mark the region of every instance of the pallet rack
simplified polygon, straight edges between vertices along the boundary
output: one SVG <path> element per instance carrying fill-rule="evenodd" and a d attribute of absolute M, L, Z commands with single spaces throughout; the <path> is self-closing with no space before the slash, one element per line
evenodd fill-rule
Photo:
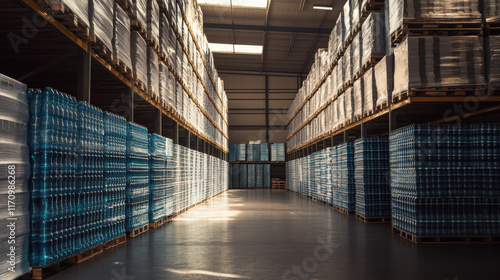
<path fill-rule="evenodd" d="M 47 10 L 35 0 L 18 0 L 19 5 L 14 6 L 10 3 L 0 4 L 4 9 L 3 16 L 11 22 L 17 22 L 14 30 L 23 30 L 21 18 L 25 17 L 29 19 L 37 17 L 39 21 L 44 20 L 48 23 L 36 29 L 37 34 L 24 45 L 19 45 L 18 55 L 12 56 L 12 62 L 21 65 L 30 65 L 39 69 L 20 77 L 32 84 L 33 77 L 43 71 L 48 74 L 54 72 L 54 77 L 47 79 L 43 86 L 54 86 L 64 91 L 77 95 L 78 99 L 127 117 L 128 121 L 135 121 L 147 126 L 149 130 L 171 137 L 175 142 L 228 161 L 228 149 L 217 143 L 204 133 L 199 130 L 171 108 L 154 98 L 138 85 L 132 78 L 129 71 L 98 51 L 94 43 L 83 33 L 62 22 L 54 16 L 54 12 Z M 46 38 L 44 54 L 56 57 L 62 54 L 57 48 L 72 49 L 65 57 L 68 61 L 61 59 L 47 65 L 40 65 L 29 58 L 27 49 L 34 49 L 41 41 L 42 37 Z M 205 116 L 222 135 L 227 139 L 227 135 L 224 131 L 210 116 L 192 94 L 190 96 L 194 102 Z M 202 80 L 206 93 L 223 120 L 223 124 L 227 127 L 227 120 L 209 94 Z M 15 77 L 27 70 L 20 70 L 2 69 L 3 73 Z M 67 71 L 67 76 L 52 69 L 59 64 L 72 69 Z M 181 75 L 172 67 L 171 71 L 181 84 L 185 85 Z M 70 73 L 77 76 L 76 83 L 71 81 L 74 77 L 68 78 L 62 85 L 61 78 L 69 77 Z M 197 74 L 198 78 L 202 79 L 194 64 L 190 60 L 190 65 Z M 227 113 L 227 109 L 221 99 L 220 104 Z M 4 46 L 8 51 L 13 50 L 8 46 Z M 214 86 L 217 95 L 221 98 L 219 93 Z M 90 94 L 90 87 L 92 87 L 92 98 Z M 122 106 L 116 110 L 116 104 Z M 6 25 L 5 30 L 0 32 L 8 32 Z M 188 56 L 187 50 L 184 45 L 184 50 Z M 51 80 L 59 80 L 59 82 L 51 82 Z M 9 62 L 4 65 L 14 65 Z M 72 87 L 78 83 L 78 88 Z M 205 61 L 204 66 L 209 69 Z M 191 34 L 195 41 L 194 34 Z"/>

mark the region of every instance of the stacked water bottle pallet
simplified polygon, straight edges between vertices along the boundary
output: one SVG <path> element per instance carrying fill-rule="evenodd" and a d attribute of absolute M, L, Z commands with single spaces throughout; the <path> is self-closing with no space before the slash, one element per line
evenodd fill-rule
<path fill-rule="evenodd" d="M 173 142 L 169 139 L 163 137 L 156 134 L 151 134 L 149 137 L 149 149 L 150 159 L 149 163 L 150 181 L 149 187 L 150 187 L 150 199 L 149 203 L 150 207 L 149 212 L 149 228 L 156 228 L 166 222 L 167 208 L 167 200 L 171 198 L 172 194 L 172 187 L 170 183 L 167 165 L 168 163 L 168 159 L 172 157 Z"/>
<path fill-rule="evenodd" d="M 266 164 L 230 163 L 229 176 L 230 179 L 229 184 L 229 189 L 237 189 L 260 188 L 271 188 L 271 164 Z"/>
<path fill-rule="evenodd" d="M 30 230 L 30 195 L 29 191 L 31 187 L 30 176 L 30 157 L 28 143 L 31 147 L 32 138 L 27 138 L 28 126 L 32 124 L 30 120 L 28 101 L 25 92 L 27 86 L 0 74 L 0 148 L 1 158 L 0 167 L 3 173 L 0 177 L 0 182 L 2 186 L 0 190 L 0 197 L 2 201 L 0 219 L 3 225 L 0 229 L 0 241 L 5 254 L 4 260 L 0 265 L 0 279 L 15 279 L 29 272 L 29 260 L 30 254 L 29 250 Z M 15 240 L 15 250 L 7 250 L 12 244 L 11 240 Z M 42 213 L 37 213 L 37 217 L 41 217 Z M 14 224 L 14 230 L 10 225 Z"/>
<path fill-rule="evenodd" d="M 366 222 L 390 222 L 391 210 L 389 168 L 389 149 L 388 138 L 384 137 L 378 138 L 361 138 L 354 142 L 355 183 L 356 189 L 356 218 Z"/>
<path fill-rule="evenodd" d="M 416 243 L 421 242 L 490 242 L 498 239 L 500 235 L 500 183 L 500 162 L 498 158 L 500 127 L 496 124 L 479 124 L 475 125 L 439 125 L 435 126 L 413 125 L 395 131 L 390 137 L 390 146 L 392 202 L 392 216 L 394 232 Z"/>

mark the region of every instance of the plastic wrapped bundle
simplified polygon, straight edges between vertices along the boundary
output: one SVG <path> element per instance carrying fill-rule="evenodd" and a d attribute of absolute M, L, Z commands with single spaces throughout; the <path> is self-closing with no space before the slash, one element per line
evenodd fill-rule
<path fill-rule="evenodd" d="M 132 10 L 134 10 L 132 14 L 134 19 L 137 20 L 138 23 L 144 31 L 145 32 L 146 32 L 147 24 L 147 1 L 149 0 L 132 0 L 133 4 Z"/>
<path fill-rule="evenodd" d="M 168 82 L 169 76 L 168 78 L 169 71 L 165 64 L 161 61 L 160 60 L 158 64 L 159 70 L 159 85 L 158 92 L 160 99 L 163 104 L 169 104 L 168 96 L 169 94 L 169 80 Z"/>
<path fill-rule="evenodd" d="M 252 147 L 253 151 L 253 155 L 254 161 L 261 161 L 260 144 L 253 144 Z"/>
<path fill-rule="evenodd" d="M 130 20 L 127 13 L 116 3 L 114 5 L 114 17 L 113 40 L 113 59 L 121 62 L 125 65 L 130 69 L 132 69 L 131 52 L 131 46 L 130 42 L 131 38 L 130 29 Z"/>
<path fill-rule="evenodd" d="M 484 0 L 484 14 L 487 22 L 496 22 L 500 21 L 500 1 L 496 0 Z"/>
<path fill-rule="evenodd" d="M 247 187 L 248 189 L 248 177 L 247 168 L 247 164 L 239 164 L 240 169 L 239 174 L 240 184 L 239 182 L 240 188 L 246 189 Z"/>
<path fill-rule="evenodd" d="M 475 21 L 479 23 L 481 19 L 481 15 L 479 9 L 479 0 L 448 0 L 444 1 L 428 0 L 389 0 L 390 22 L 390 32 L 391 34 L 400 28 L 404 23 L 411 22 L 440 21 L 448 23 L 456 21 L 457 22 L 470 22 Z"/>
<path fill-rule="evenodd" d="M 149 191 L 150 195 L 149 200 L 149 222 L 153 222 L 165 217 L 167 212 L 166 212 L 169 182 L 167 168 L 167 138 L 155 134 L 149 134 L 149 175 L 150 179 L 149 186 Z"/>
<path fill-rule="evenodd" d="M 333 58 L 337 57 L 337 54 L 340 52 L 344 45 L 345 37 L 346 31 L 345 33 L 344 13 L 340 12 L 338 19 L 337 19 L 335 27 L 333 31 L 335 32 L 334 42 L 333 47 L 334 47 L 333 54 Z"/>
<path fill-rule="evenodd" d="M 352 25 L 353 33 L 357 28 L 360 23 L 361 12 L 360 7 L 361 9 L 360 4 L 361 0 L 350 0 L 352 9 L 351 11 L 352 19 Z"/>
<path fill-rule="evenodd" d="M 498 158 L 500 128 L 499 124 L 474 124 L 472 125 L 411 125 L 392 132 L 389 138 L 393 226 L 406 232 L 419 236 L 495 236 L 500 234 L 500 218 L 497 213 L 500 202 L 500 185 L 497 183 L 500 177 Z M 489 170 L 486 173 L 482 171 L 485 167 Z M 467 178 L 469 182 L 459 178 Z"/>
<path fill-rule="evenodd" d="M 169 59 L 174 56 L 176 51 L 175 46 L 175 35 L 173 34 L 173 30 L 171 30 L 167 17 L 163 14 L 161 15 L 160 30 L 160 47 L 162 55 L 169 58 Z"/>
<path fill-rule="evenodd" d="M 246 157 L 247 161 L 254 161 L 253 148 L 251 144 L 247 144 L 246 147 Z"/>
<path fill-rule="evenodd" d="M 103 112 L 98 108 L 84 102 L 78 102 L 77 107 L 78 119 L 76 128 L 78 133 L 76 140 L 76 151 L 77 155 L 76 174 L 76 188 L 78 196 L 78 205 L 76 214 L 77 218 L 77 229 L 75 234 L 81 238 L 77 241 L 77 251 L 84 251 L 104 242 L 104 237 L 102 233 L 104 214 L 104 163 L 103 159 L 104 151 L 104 125 Z"/>
<path fill-rule="evenodd" d="M 247 184 L 247 188 L 255 188 L 256 186 L 256 164 L 248 164 L 247 169 L 248 167 L 248 175 L 247 180 L 248 178 Z"/>
<path fill-rule="evenodd" d="M 460 36 L 434 37 L 426 36 L 424 37 L 409 37 L 395 49 L 394 91 L 393 96 L 408 90 L 417 89 L 423 89 L 431 87 L 459 87 L 476 88 L 485 86 L 485 80 L 483 68 L 483 54 L 482 39 L 474 36 Z"/>
<path fill-rule="evenodd" d="M 353 118 L 357 118 L 362 116 L 364 111 L 364 82 L 363 77 L 360 78 L 354 82 L 353 91 L 354 109 Z"/>
<path fill-rule="evenodd" d="M 148 55 L 147 74 L 148 88 L 148 92 L 154 96 L 159 96 L 159 73 L 158 56 L 154 50 L 148 46 L 147 51 Z"/>
<path fill-rule="evenodd" d="M 354 175 L 355 170 L 354 161 L 354 147 L 352 142 L 344 143 L 337 146 L 337 157 L 338 179 L 338 184 L 336 187 L 337 195 L 336 193 L 337 201 L 337 205 L 334 205 L 346 210 L 350 211 L 355 210 L 356 196 L 356 191 Z"/>
<path fill-rule="evenodd" d="M 390 187 L 389 176 L 389 144 L 387 136 L 377 138 L 363 138 L 359 139 L 354 142 L 355 183 L 356 191 L 356 213 L 366 217 L 390 217 L 391 213 Z"/>
<path fill-rule="evenodd" d="M 256 173 L 255 180 L 255 187 L 258 188 L 262 188 L 264 187 L 263 183 L 264 169 L 264 164 L 256 164 L 255 167 L 256 168 L 255 175 Z"/>
<path fill-rule="evenodd" d="M 160 40 L 160 12 L 158 3 L 154 0 L 151 0 L 147 1 L 147 38 L 149 41 L 153 41 L 159 44 Z"/>
<path fill-rule="evenodd" d="M 238 144 L 238 153 L 237 160 L 240 161 L 245 161 L 246 159 L 246 145 L 244 144 Z"/>
<path fill-rule="evenodd" d="M 230 162 L 237 161 L 237 145 L 234 144 L 230 144 L 229 147 L 229 160 Z"/>
<path fill-rule="evenodd" d="M 353 76 L 357 74 L 360 69 L 362 65 L 363 44 L 362 32 L 359 33 L 354 35 L 353 41 L 351 47 L 352 45 L 352 72 Z"/>
<path fill-rule="evenodd" d="M 376 86 L 374 72 L 373 68 L 368 69 L 363 76 L 363 114 L 368 114 L 366 113 L 374 112 L 376 104 L 377 89 Z"/>
<path fill-rule="evenodd" d="M 122 117 L 106 112 L 104 114 L 104 199 L 105 203 L 104 208 L 104 213 L 103 230 L 104 240 L 107 241 L 125 234 L 125 194 L 127 174 L 126 169 L 126 150 L 127 128 L 127 121 Z"/>
<path fill-rule="evenodd" d="M 95 35 L 99 41 L 100 41 L 111 51 L 113 50 L 113 46 L 112 41 L 114 31 L 113 24 L 114 26 L 113 20 L 114 4 L 114 0 L 93 0 L 94 6 L 94 11 L 92 19 L 91 29 L 91 33 Z"/>
<path fill-rule="evenodd" d="M 230 164 L 231 174 L 231 184 L 233 189 L 239 189 L 240 187 L 240 181 L 239 177 L 240 169 L 240 164 Z"/>
<path fill-rule="evenodd" d="M 145 87 L 148 81 L 147 68 L 147 46 L 145 41 L 139 33 L 134 30 L 131 34 L 131 48 L 132 68 L 134 75 L 135 79 L 143 83 Z"/>
<path fill-rule="evenodd" d="M 132 230 L 145 225 L 149 222 L 149 141 L 147 128 L 134 123 L 128 123 L 127 130 L 127 176 L 126 199 L 126 221 L 125 226 L 126 230 Z"/>
<path fill-rule="evenodd" d="M 267 143 L 261 143 L 260 145 L 260 149 L 261 161 L 269 161 L 269 147 Z"/>
<path fill-rule="evenodd" d="M 373 67 L 373 73 L 375 82 L 376 93 L 373 97 L 376 98 L 376 106 L 388 106 L 389 103 L 392 102 L 392 91 L 394 84 L 394 54 L 390 54 L 385 56 L 382 60 Z"/>
<path fill-rule="evenodd" d="M 343 96 L 344 96 L 345 104 L 344 102 L 345 110 L 345 123 L 350 123 L 354 116 L 354 104 L 353 91 L 353 87 L 349 87 L 345 92 Z"/>
<path fill-rule="evenodd" d="M 352 47 L 353 45 L 352 44 L 348 46 L 345 52 L 343 57 L 344 69 L 344 84 L 350 81 L 353 77 L 353 64 Z"/>
<path fill-rule="evenodd" d="M 81 240 L 89 235 L 79 235 L 80 238 L 70 238 L 76 233 L 80 234 L 81 226 L 81 220 L 77 223 L 76 219 L 70 217 L 77 215 L 79 210 L 78 191 L 81 180 L 76 181 L 77 152 L 78 124 L 77 102 L 74 98 L 47 87 L 44 91 L 34 90 L 29 91 L 30 115 L 30 125 L 29 132 L 32 170 L 30 187 L 31 191 L 32 223 L 30 258 L 30 266 L 35 267 L 44 266 L 70 256 L 78 252 Z M 69 238 L 71 241 L 61 246 L 62 250 L 56 253 L 57 242 L 54 238 L 58 230 L 63 230 L 62 238 Z M 63 225 L 59 229 L 41 226 L 51 220 L 61 220 Z M 61 200 L 62 207 L 58 207 L 58 204 L 52 203 L 59 194 L 64 194 L 66 198 Z M 65 162 L 65 164 L 55 168 L 58 162 Z M 53 129 L 56 122 L 61 129 Z M 20 113 L 23 111 L 11 105 Z M 2 100 L 1 104 L 10 105 Z M 62 185 L 57 183 L 61 181 L 66 183 Z M 5 108 L 2 112 L 9 113 Z M 49 183 L 46 178 L 52 178 Z"/>
<path fill-rule="evenodd" d="M 496 90 L 500 89 L 500 36 L 491 36 L 489 37 L 490 43 L 490 51 L 491 59 L 490 66 L 489 81 L 490 89 L 492 90 Z"/>
<path fill-rule="evenodd" d="M 386 54 L 385 21 L 385 17 L 383 11 L 378 13 L 370 13 L 369 15 L 363 24 L 362 29 L 362 47 L 362 65 L 364 65 L 368 62 L 373 58 L 375 59 L 382 58 Z"/>
<path fill-rule="evenodd" d="M 67 8 L 77 17 L 79 21 L 85 25 L 86 27 L 90 27 L 89 18 L 89 0 L 50 0 L 51 5 L 52 4 L 62 4 Z"/>
<path fill-rule="evenodd" d="M 0 246 L 4 260 L 0 264 L 0 279 L 16 279 L 29 271 L 30 207 L 29 181 L 30 175 L 30 157 L 28 143 L 28 123 L 30 119 L 28 111 L 28 100 L 25 85 L 6 76 L 0 74 L 0 166 L 2 170 L 0 196 L 2 200 L 0 204 L 0 219 L 3 225 L 0 229 Z M 13 190 L 16 195 L 9 195 Z M 15 239 L 15 246 L 10 242 Z M 11 232 L 15 226 L 15 233 Z M 14 222 L 14 227 L 10 227 Z"/>
<path fill-rule="evenodd" d="M 345 35 L 344 40 L 345 38 L 344 42 L 351 36 L 352 30 L 352 1 L 354 0 L 347 0 L 346 3 L 343 8 L 344 20 Z"/>

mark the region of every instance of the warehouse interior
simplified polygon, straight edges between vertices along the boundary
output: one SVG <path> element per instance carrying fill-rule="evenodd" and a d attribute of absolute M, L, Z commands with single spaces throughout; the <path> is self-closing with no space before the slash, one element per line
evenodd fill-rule
<path fill-rule="evenodd" d="M 500 243 L 500 0 L 340 0 L 6 0 L 0 2 L 0 192 L 0 279 L 294 279 L 497 279 Z"/>

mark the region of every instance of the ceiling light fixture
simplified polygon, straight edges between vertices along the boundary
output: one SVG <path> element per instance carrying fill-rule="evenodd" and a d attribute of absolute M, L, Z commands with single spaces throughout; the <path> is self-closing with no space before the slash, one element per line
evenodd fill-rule
<path fill-rule="evenodd" d="M 209 47 L 212 52 L 215 53 L 237 54 L 257 55 L 261 55 L 263 52 L 263 46 L 257 45 L 250 45 L 232 44 L 210 43 L 209 42 Z"/>
<path fill-rule="evenodd" d="M 263 8 L 261 9 L 267 8 L 267 6 L 268 0 L 254 0 L 250 1 L 246 0 L 197 0 L 198 5 L 217 6 L 224 7 L 228 7 L 232 6 L 238 8 Z"/>
<path fill-rule="evenodd" d="M 333 7 L 331 6 L 315 5 L 313 5 L 313 9 L 320 10 L 329 10 L 329 11 L 333 10 Z"/>

